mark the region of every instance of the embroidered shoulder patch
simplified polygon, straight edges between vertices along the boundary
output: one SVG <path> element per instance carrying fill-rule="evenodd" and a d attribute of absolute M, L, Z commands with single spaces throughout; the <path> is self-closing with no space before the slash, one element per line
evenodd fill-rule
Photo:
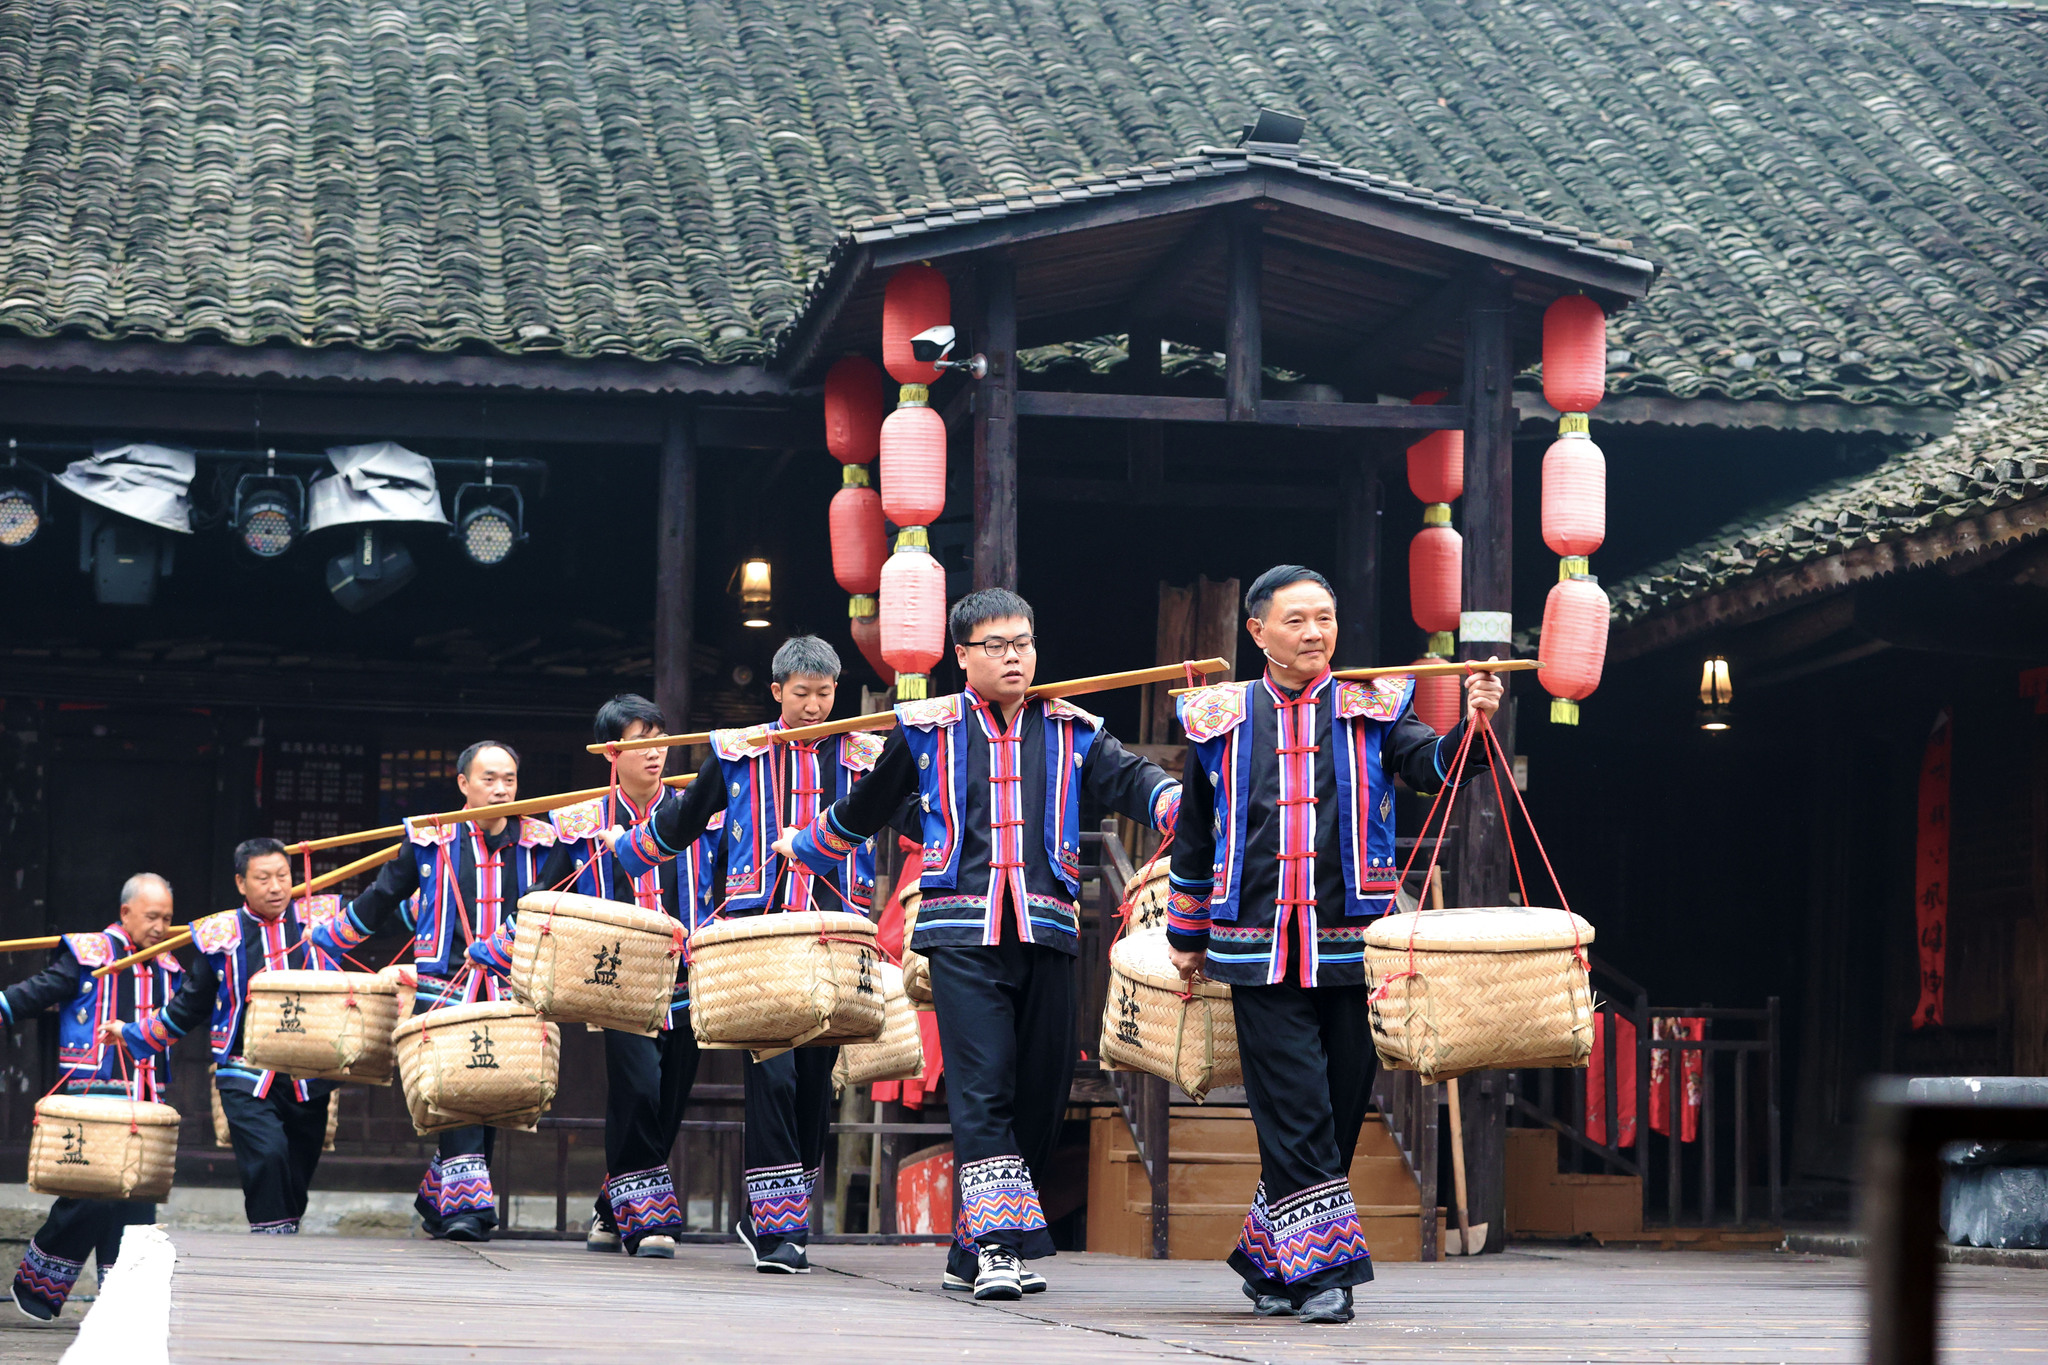
<path fill-rule="evenodd" d="M 1250 682 L 1231 682 L 1199 689 L 1180 696 L 1178 706 L 1179 718 L 1189 740 L 1198 743 L 1217 737 L 1236 727 L 1246 716 Z"/>
<path fill-rule="evenodd" d="M 1052 698 L 1046 702 L 1046 713 L 1049 718 L 1055 718 L 1079 721 L 1092 729 L 1099 729 L 1103 723 L 1101 718 L 1087 711 L 1065 698 Z"/>
<path fill-rule="evenodd" d="M 712 815 L 706 823 L 706 832 L 723 830 L 726 820 L 727 812 L 722 809 Z"/>
<path fill-rule="evenodd" d="M 520 821 L 520 830 L 518 842 L 521 846 L 530 846 L 553 847 L 557 841 L 556 829 L 549 821 L 529 816 L 521 816 Z"/>
<path fill-rule="evenodd" d="M 713 730 L 710 736 L 710 746 L 719 758 L 732 761 L 753 757 L 765 752 L 771 747 L 763 738 L 770 730 L 770 725 L 764 724 L 740 729 Z"/>
<path fill-rule="evenodd" d="M 63 935 L 63 942 L 81 964 L 88 967 L 101 967 L 115 960 L 112 944 L 105 933 L 75 933 Z"/>
<path fill-rule="evenodd" d="M 294 903 L 298 911 L 300 924 L 304 927 L 310 928 L 339 918 L 343 912 L 344 904 L 341 896 L 332 893 L 316 895 Z"/>
<path fill-rule="evenodd" d="M 606 801 L 605 797 L 598 797 L 558 809 L 549 813 L 554 830 L 562 841 L 574 841 L 588 838 L 602 827 Z"/>
<path fill-rule="evenodd" d="M 963 714 L 963 697 L 960 693 L 946 696 L 926 699 L 899 704 L 894 709 L 902 725 L 926 729 L 957 724 Z"/>
<path fill-rule="evenodd" d="M 1338 681 L 1335 702 L 1335 716 L 1345 719 L 1364 718 L 1381 721 L 1391 721 L 1398 718 L 1410 695 L 1415 680 L 1405 676 L 1389 676 L 1373 680 L 1369 683 L 1360 681 Z"/>
<path fill-rule="evenodd" d="M 416 823 L 410 819 L 404 823 L 409 841 L 417 845 L 430 846 L 450 843 L 455 838 L 456 830 L 454 825 L 436 826 Z"/>
<path fill-rule="evenodd" d="M 192 922 L 191 927 L 194 945 L 202 952 L 209 953 L 225 952 L 234 948 L 241 939 L 240 910 L 216 913 Z"/>
<path fill-rule="evenodd" d="M 871 770 L 885 746 L 885 736 L 872 732 L 852 732 L 841 737 L 840 760 L 846 768 L 863 772 Z"/>

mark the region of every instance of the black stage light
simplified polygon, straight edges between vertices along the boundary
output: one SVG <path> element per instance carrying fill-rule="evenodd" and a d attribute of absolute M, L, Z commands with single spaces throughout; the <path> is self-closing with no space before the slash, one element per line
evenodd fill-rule
<path fill-rule="evenodd" d="M 359 525 L 352 549 L 331 558 L 326 569 L 326 584 L 338 604 L 351 613 L 360 613 L 394 595 L 414 578 L 417 566 L 405 544 L 379 525 Z"/>
<path fill-rule="evenodd" d="M 516 486 L 491 484 L 487 471 L 486 483 L 461 485 L 455 497 L 455 535 L 465 555 L 476 564 L 490 567 L 502 563 L 525 537 L 523 526 L 523 496 Z"/>
<path fill-rule="evenodd" d="M 47 476 L 38 467 L 23 464 L 10 455 L 8 462 L 0 468 L 0 548 L 13 549 L 24 547 L 33 541 L 44 525 L 47 496 Z"/>
<path fill-rule="evenodd" d="M 279 477 L 273 473 L 244 475 L 237 481 L 231 522 L 245 549 L 259 559 L 274 559 L 289 551 L 305 523 L 305 489 L 301 480 L 288 476 Z"/>

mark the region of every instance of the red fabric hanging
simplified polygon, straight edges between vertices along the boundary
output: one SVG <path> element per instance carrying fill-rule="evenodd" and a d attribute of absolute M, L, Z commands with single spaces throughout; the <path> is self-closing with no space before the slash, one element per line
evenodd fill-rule
<path fill-rule="evenodd" d="M 1697 1141 L 1699 1109 L 1701 1104 L 1705 1053 L 1687 1050 L 1683 1055 L 1682 1075 L 1683 1087 L 1680 1099 L 1681 1142 Z M 1651 1080 L 1651 1131 L 1669 1136 L 1670 1094 L 1670 1052 L 1665 1050 L 1652 1051 Z M 1701 1018 L 1660 1018 L 1653 1019 L 1653 1038 L 1702 1040 L 1705 1036 L 1705 1020 Z"/>
<path fill-rule="evenodd" d="M 1618 1018 L 1615 1039 L 1615 1069 L 1619 1073 L 1616 1097 L 1616 1118 L 1620 1136 L 1615 1146 L 1630 1147 L 1636 1143 L 1637 1110 L 1636 1081 L 1637 1030 L 1631 1020 Z M 1604 1010 L 1594 1013 L 1593 1051 L 1587 1074 L 1585 1135 L 1589 1141 L 1604 1145 L 1607 1141 L 1606 1108 L 1606 1084 L 1607 1080 L 1605 1030 L 1608 1015 Z"/>
<path fill-rule="evenodd" d="M 922 1039 L 924 1068 L 920 1076 L 904 1080 L 872 1083 L 872 1098 L 875 1102 L 900 1101 L 910 1109 L 922 1109 L 927 1093 L 935 1089 L 944 1069 L 936 1016 L 934 1012 L 918 1011 L 918 1022 Z M 882 949 L 900 960 L 904 949 L 904 913 L 899 890 L 921 876 L 922 848 L 915 841 L 899 836 L 898 843 L 904 857 L 901 873 L 877 922 L 877 942 Z"/>
<path fill-rule="evenodd" d="M 1911 1026 L 1915 1029 L 1943 1025 L 1946 970 L 1946 944 L 1949 896 L 1950 794 L 1953 725 L 1951 709 L 1940 711 L 1923 754 L 1918 790 L 1915 904 L 1920 988 Z"/>

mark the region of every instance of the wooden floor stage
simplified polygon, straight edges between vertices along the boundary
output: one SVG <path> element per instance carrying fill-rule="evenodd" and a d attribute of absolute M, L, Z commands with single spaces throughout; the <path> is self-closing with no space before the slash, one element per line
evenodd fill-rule
<path fill-rule="evenodd" d="M 1041 1262 L 1053 1289 L 1011 1305 L 979 1305 L 937 1286 L 939 1252 L 932 1248 L 821 1247 L 813 1274 L 799 1278 L 758 1275 L 732 1246 L 687 1246 L 672 1263 L 594 1256 L 575 1244 L 498 1243 L 476 1249 L 417 1241 L 176 1232 L 170 1353 L 172 1362 L 584 1362 L 713 1361 L 726 1365 L 887 1361 L 891 1365 L 1159 1361 L 1198 1358 L 1254 1362 L 1860 1361 L 1863 1311 L 1858 1262 L 1783 1254 L 1529 1249 L 1469 1261 L 1388 1266 L 1359 1296 L 1359 1321 L 1338 1329 L 1251 1318 L 1230 1272 L 1220 1264 L 1142 1261 L 1082 1253 Z M 2048 1354 L 2048 1273 L 1962 1266 L 1946 1268 L 1944 1361 L 1987 1361 Z"/>

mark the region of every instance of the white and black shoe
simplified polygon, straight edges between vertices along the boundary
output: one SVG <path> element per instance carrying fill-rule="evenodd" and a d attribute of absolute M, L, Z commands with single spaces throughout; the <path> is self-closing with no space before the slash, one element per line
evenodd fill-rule
<path fill-rule="evenodd" d="M 1043 1292 L 1047 1289 L 1047 1282 L 1044 1276 L 1020 1264 L 1019 1277 L 1021 1291 L 1026 1295 Z"/>
<path fill-rule="evenodd" d="M 978 1253 L 978 1272 L 972 1295 L 978 1301 L 1015 1301 L 1022 1297 L 1022 1264 L 1015 1251 L 1007 1247 L 982 1247 Z"/>
<path fill-rule="evenodd" d="M 622 1243 L 619 1235 L 614 1229 L 607 1227 L 597 1215 L 593 1214 L 586 1236 L 585 1246 L 587 1251 L 598 1253 L 616 1253 L 622 1251 Z"/>
<path fill-rule="evenodd" d="M 942 1280 L 942 1287 L 947 1290 L 966 1292 L 971 1292 L 975 1286 L 974 1281 L 947 1270 L 944 1274 Z"/>
<path fill-rule="evenodd" d="M 810 1269 L 805 1248 L 794 1243 L 784 1241 L 764 1256 L 759 1250 L 744 1223 L 735 1224 L 735 1231 L 749 1252 L 755 1269 L 760 1273 L 775 1274 L 808 1274 Z"/>
<path fill-rule="evenodd" d="M 676 1255 L 677 1244 L 674 1237 L 668 1234 L 651 1233 L 641 1236 L 631 1250 L 633 1256 L 641 1258 L 650 1258 L 673 1259 Z"/>

